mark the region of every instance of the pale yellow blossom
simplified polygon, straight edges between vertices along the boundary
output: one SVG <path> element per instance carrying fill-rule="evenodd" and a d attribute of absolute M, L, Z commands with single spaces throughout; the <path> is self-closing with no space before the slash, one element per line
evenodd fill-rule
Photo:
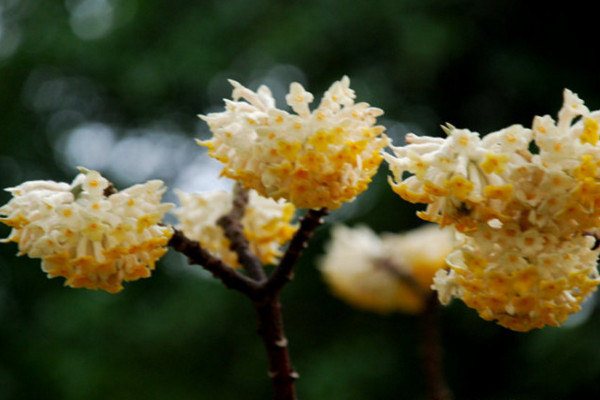
<path fill-rule="evenodd" d="M 406 313 L 418 313 L 424 310 L 427 300 L 433 293 L 430 287 L 433 282 L 433 276 L 437 271 L 446 267 L 445 258 L 452 250 L 452 233 L 446 229 L 441 229 L 434 225 L 429 225 L 400 234 L 387 233 L 379 236 L 365 226 L 350 228 L 343 226 L 336 226 L 332 232 L 332 238 L 326 249 L 326 254 L 321 261 L 321 270 L 333 293 L 356 307 L 381 313 L 401 312 Z"/>
<path fill-rule="evenodd" d="M 13 194 L 11 201 L 0 208 L 1 222 L 13 228 L 8 238 L 4 242 L 16 242 L 19 247 L 19 254 L 42 259 L 42 268 L 50 278 L 61 276 L 66 279 L 65 285 L 77 288 L 100 289 L 113 293 L 123 289 L 122 282 L 150 276 L 156 262 L 166 251 L 165 247 L 172 233 L 170 229 L 160 225 L 163 215 L 173 205 L 159 202 L 165 190 L 161 181 L 153 181 L 134 186 L 117 193 L 104 193 L 110 183 L 97 172 L 81 169 L 82 173 L 70 184 L 47 181 L 31 181 L 7 190 Z"/>
<path fill-rule="evenodd" d="M 426 210 L 418 214 L 424 219 L 452 227 L 463 234 L 456 250 L 447 258 L 451 269 L 437 272 L 434 286 L 442 303 L 448 303 L 452 297 L 460 298 L 483 317 L 515 330 L 523 331 L 548 325 L 559 326 L 571 314 L 579 310 L 581 304 L 600 282 L 596 265 L 599 250 L 593 249 L 593 239 L 585 235 L 600 229 L 600 177 L 598 173 L 600 150 L 597 145 L 600 113 L 590 112 L 576 94 L 565 89 L 564 102 L 556 122 L 551 116 L 535 117 L 531 129 L 517 125 L 483 136 L 449 126 L 447 139 L 407 136 L 408 146 L 392 148 L 394 153 L 385 155 L 393 174 L 390 183 L 395 192 L 408 201 L 428 204 Z"/>
<path fill-rule="evenodd" d="M 314 97 L 298 83 L 292 83 L 286 101 L 294 113 L 278 109 L 269 89 L 262 85 L 256 93 L 233 81 L 233 100 L 226 100 L 226 111 L 201 116 L 208 124 L 213 134 L 212 139 L 198 143 L 208 148 L 208 155 L 224 163 L 221 175 L 237 180 L 247 189 L 253 189 L 263 196 L 277 200 L 283 198 L 302 208 L 317 209 L 323 207 L 335 209 L 352 200 L 366 189 L 382 160 L 380 150 L 387 145 L 387 138 L 382 133 L 384 128 L 376 125 L 376 118 L 383 113 L 380 109 L 371 107 L 366 103 L 354 103 L 354 92 L 349 86 L 349 79 L 345 77 L 330 87 L 317 107 L 311 111 L 309 106 Z"/>

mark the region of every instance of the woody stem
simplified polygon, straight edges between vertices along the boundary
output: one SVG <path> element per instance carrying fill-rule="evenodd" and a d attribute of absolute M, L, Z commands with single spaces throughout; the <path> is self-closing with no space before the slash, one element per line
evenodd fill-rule
<path fill-rule="evenodd" d="M 430 295 L 427 300 L 426 307 L 420 317 L 419 323 L 421 344 L 420 351 L 423 371 L 426 381 L 429 400 L 450 400 L 452 396 L 446 384 L 443 373 L 442 360 L 442 354 L 440 340 L 439 302 L 436 295 Z"/>
<path fill-rule="evenodd" d="M 258 318 L 258 332 L 263 341 L 268 358 L 269 364 L 269 376 L 272 381 L 274 392 L 273 400 L 295 400 L 296 396 L 294 383 L 298 376 L 297 372 L 292 367 L 288 349 L 288 341 L 285 335 L 283 327 L 282 308 L 278 295 L 269 299 L 265 302 L 256 302 L 254 303 Z"/>

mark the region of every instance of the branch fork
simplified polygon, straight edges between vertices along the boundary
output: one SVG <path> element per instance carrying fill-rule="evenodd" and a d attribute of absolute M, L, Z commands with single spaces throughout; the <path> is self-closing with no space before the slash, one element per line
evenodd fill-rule
<path fill-rule="evenodd" d="M 299 375 L 292 367 L 288 350 L 288 342 L 283 329 L 282 307 L 279 298 L 281 291 L 286 284 L 293 279 L 293 269 L 314 232 L 323 222 L 323 217 L 329 213 L 329 209 L 309 210 L 301 220 L 299 228 L 291 240 L 279 263 L 271 274 L 267 276 L 260 261 L 252 252 L 248 241 L 244 234 L 241 220 L 244 215 L 248 201 L 248 192 L 236 184 L 232 210 L 217 221 L 218 225 L 222 227 L 231 244 L 229 248 L 236 253 L 245 273 L 241 272 L 213 256 L 196 241 L 189 239 L 176 228 L 168 244 L 177 251 L 187 256 L 190 263 L 200 265 L 210 272 L 228 288 L 241 292 L 253 302 L 258 318 L 258 332 L 264 343 L 269 362 L 269 376 L 272 380 L 274 391 L 274 400 L 297 400 L 294 384 Z"/>

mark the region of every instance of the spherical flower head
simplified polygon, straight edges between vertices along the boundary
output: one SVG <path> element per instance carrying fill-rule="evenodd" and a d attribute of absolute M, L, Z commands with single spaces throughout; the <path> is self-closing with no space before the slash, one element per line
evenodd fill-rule
<path fill-rule="evenodd" d="M 497 197 L 512 195 L 512 186 L 502 187 L 505 183 L 503 179 L 509 168 L 520 162 L 520 153 L 526 149 L 529 144 L 530 131 L 520 126 L 516 125 L 491 134 L 499 143 L 510 143 L 509 151 L 503 151 L 495 142 L 489 143 L 481 139 L 478 133 L 449 126 L 444 128 L 448 136 L 445 138 L 421 137 L 409 133 L 406 137 L 408 145 L 401 147 L 392 146 L 393 154 L 384 154 L 393 176 L 388 179 L 392 189 L 405 200 L 414 203 L 423 203 L 428 205 L 427 209 L 417 215 L 425 220 L 438 223 L 443 226 L 452 225 L 460 231 L 472 229 L 477 221 L 470 214 L 483 214 L 491 219 L 497 217 L 500 213 Z"/>
<path fill-rule="evenodd" d="M 3 242 L 17 242 L 20 255 L 26 254 L 33 258 L 42 258 L 42 268 L 50 278 L 65 277 L 67 286 L 77 288 L 100 289 L 115 293 L 123 289 L 123 282 L 150 276 L 156 261 L 166 253 L 165 246 L 172 234 L 171 230 L 160 225 L 163 215 L 173 205 L 159 202 L 166 189 L 161 181 L 150 181 L 144 184 L 136 185 L 117 193 L 99 172 L 83 169 L 71 184 L 48 181 L 31 181 L 6 190 L 12 193 L 13 197 L 8 203 L 0 208 L 1 222 L 13 228 L 11 234 Z"/>
<path fill-rule="evenodd" d="M 450 272 L 438 272 L 435 285 L 442 302 L 448 302 L 453 297 L 461 298 L 484 318 L 496 320 L 504 326 L 521 331 L 549 325 L 557 326 L 580 308 L 580 304 L 599 284 L 596 262 L 598 251 L 592 250 L 586 233 L 597 232 L 600 227 L 600 178 L 598 172 L 600 153 L 598 146 L 600 112 L 590 112 L 574 92 L 565 89 L 563 105 L 556 121 L 549 116 L 535 117 L 531 129 L 516 125 L 483 136 L 449 126 L 445 128 L 447 139 L 407 135 L 407 146 L 392 148 L 394 154 L 386 154 L 393 176 L 390 182 L 394 191 L 410 202 L 428 204 L 427 209 L 417 215 L 426 220 L 449 226 L 464 234 L 462 245 L 448 260 L 452 268 Z M 558 266 L 554 265 L 556 260 L 566 260 Z"/>
<path fill-rule="evenodd" d="M 180 221 L 177 228 L 182 230 L 187 237 L 197 241 L 207 250 L 231 266 L 239 268 L 240 264 L 236 253 L 230 249 L 230 242 L 225 235 L 223 229 L 217 222 L 219 218 L 229 213 L 232 208 L 233 195 L 229 192 L 222 191 L 190 194 L 175 190 L 182 206 L 172 211 Z M 249 242 L 251 251 L 255 254 L 264 265 L 275 264 L 282 254 L 281 247 L 291 239 L 297 229 L 297 224 L 292 223 L 295 211 L 295 206 L 283 200 L 278 201 L 260 196 L 254 191 L 250 191 L 245 213 L 241 220 L 244 234 Z"/>
<path fill-rule="evenodd" d="M 214 138 L 198 143 L 209 148 L 208 154 L 225 165 L 221 175 L 240 181 L 246 189 L 253 189 L 263 196 L 278 199 L 283 198 L 302 208 L 317 209 L 324 207 L 335 209 L 352 200 L 365 189 L 382 161 L 381 150 L 388 142 L 383 132 L 384 128 L 376 125 L 376 118 L 384 113 L 379 109 L 371 107 L 366 103 L 354 103 L 355 93 L 349 86 L 349 79 L 345 77 L 332 85 L 324 95 L 318 107 L 312 111 L 308 108 L 314 97 L 298 83 L 292 83 L 286 101 L 294 113 L 278 109 L 269 89 L 262 85 L 256 93 L 233 81 L 233 101 L 226 100 L 226 111 L 200 116 L 208 123 Z"/>
<path fill-rule="evenodd" d="M 441 229 L 433 224 L 425 226 L 402 234 L 384 234 L 380 237 L 368 228 L 363 226 L 352 228 L 337 225 L 332 231 L 332 238 L 326 249 L 326 254 L 321 261 L 321 271 L 334 294 L 356 307 L 385 314 L 395 312 L 414 314 L 423 311 L 427 300 L 433 293 L 430 288 L 434 275 L 437 271 L 446 267 L 445 259 L 452 249 L 452 233 L 446 229 Z"/>
<path fill-rule="evenodd" d="M 422 137 L 411 134 L 407 135 L 407 146 L 392 147 L 393 154 L 384 154 L 391 170 L 390 184 L 395 192 L 407 201 L 428 204 L 427 209 L 418 215 L 426 220 L 452 226 L 461 231 L 475 230 L 478 223 L 496 219 L 505 222 L 521 218 L 533 220 L 534 225 L 544 229 L 558 229 L 561 236 L 568 236 L 587 229 L 594 229 L 599 225 L 600 209 L 594 203 L 600 192 L 598 180 L 598 168 L 600 157 L 598 146 L 600 112 L 590 112 L 576 94 L 565 89 L 563 106 L 556 122 L 549 116 L 535 118 L 531 129 L 516 125 L 489 134 L 481 138 L 479 134 L 449 126 L 444 128 L 448 136 L 444 138 Z"/>
<path fill-rule="evenodd" d="M 498 324 L 516 331 L 525 331 L 546 326 L 560 326 L 570 314 L 580 311 L 582 302 L 595 290 L 600 280 L 596 266 L 596 262 L 599 250 L 592 250 L 594 239 L 588 236 L 559 240 L 548 234 L 543 234 L 534 229 L 522 230 L 516 223 L 501 227 L 479 227 L 477 234 L 465 235 L 463 245 L 446 259 L 451 270 L 438 271 L 434 279 L 434 288 L 438 291 L 440 300 L 444 305 L 454 297 L 459 298 L 468 306 L 475 309 L 484 320 L 496 320 Z"/>

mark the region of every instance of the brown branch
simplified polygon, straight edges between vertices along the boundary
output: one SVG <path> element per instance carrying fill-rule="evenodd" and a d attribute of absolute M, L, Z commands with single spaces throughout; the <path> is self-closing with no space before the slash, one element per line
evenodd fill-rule
<path fill-rule="evenodd" d="M 320 210 L 309 210 L 300 222 L 300 226 L 291 241 L 279 264 L 267 280 L 261 264 L 255 255 L 251 252 L 240 221 L 244 214 L 247 201 L 247 192 L 239 188 L 235 193 L 232 211 L 219 219 L 218 223 L 224 230 L 231 243 L 231 248 L 238 256 L 239 261 L 247 271 L 248 276 L 243 275 L 206 251 L 197 242 L 185 237 L 182 232 L 175 230 L 169 244 L 174 249 L 186 255 L 194 263 L 201 265 L 224 283 L 228 288 L 240 291 L 252 300 L 258 316 L 258 332 L 263 341 L 269 362 L 269 375 L 272 380 L 274 391 L 274 400 L 296 400 L 294 383 L 298 376 L 291 364 L 288 348 L 288 343 L 283 327 L 282 307 L 279 298 L 279 294 L 284 285 L 292 279 L 293 268 L 316 229 L 323 222 L 323 218 L 329 211 L 324 208 Z"/>
<path fill-rule="evenodd" d="M 278 295 L 267 302 L 254 302 L 258 317 L 258 332 L 262 339 L 265 347 L 269 363 L 269 377 L 271 378 L 274 390 L 274 400 L 296 400 L 296 396 L 294 382 L 299 376 L 292 366 L 288 350 L 288 341 L 285 335 L 283 327 L 282 308 Z"/>
<path fill-rule="evenodd" d="M 244 230 L 241 221 L 245 213 L 248 202 L 248 191 L 242 188 L 239 183 L 235 186 L 232 206 L 232 210 L 227 214 L 218 219 L 217 224 L 223 229 L 226 236 L 230 242 L 230 249 L 236 253 L 239 261 L 250 277 L 259 282 L 267 279 L 262 265 L 259 259 L 252 252 L 248 240 L 244 234 Z"/>
<path fill-rule="evenodd" d="M 324 208 L 320 210 L 309 210 L 302 219 L 299 227 L 280 262 L 267 281 L 261 285 L 262 296 L 254 303 L 258 314 L 259 324 L 258 332 L 263 340 L 269 360 L 270 369 L 269 374 L 273 382 L 275 400 L 296 400 L 294 383 L 298 376 L 291 363 L 287 346 L 288 342 L 283 329 L 282 308 L 279 299 L 279 294 L 284 285 L 292 279 L 293 268 L 317 227 L 322 224 L 323 218 L 329 211 Z"/>
<path fill-rule="evenodd" d="M 293 279 L 293 270 L 294 266 L 300 257 L 303 251 L 307 246 L 307 242 L 313 235 L 315 230 L 323 223 L 323 217 L 330 213 L 326 207 L 319 210 L 309 210 L 301 220 L 300 225 L 278 265 L 265 284 L 265 289 L 268 293 L 277 294 L 287 282 Z"/>
<path fill-rule="evenodd" d="M 425 309 L 419 318 L 420 337 L 421 341 L 420 352 L 422 363 L 423 372 L 425 377 L 428 391 L 428 400 L 449 400 L 452 398 L 451 393 L 446 384 L 443 373 L 442 360 L 442 352 L 440 340 L 439 307 L 439 303 L 436 295 L 432 294 L 428 297 Z"/>
<path fill-rule="evenodd" d="M 254 299 L 259 291 L 259 285 L 255 281 L 240 273 L 219 259 L 210 254 L 208 251 L 201 247 L 199 243 L 186 237 L 181 231 L 173 228 L 174 233 L 168 243 L 168 245 L 177 251 L 187 256 L 191 263 L 200 265 L 213 274 L 218 279 L 222 281 L 227 288 L 239 291 Z"/>

